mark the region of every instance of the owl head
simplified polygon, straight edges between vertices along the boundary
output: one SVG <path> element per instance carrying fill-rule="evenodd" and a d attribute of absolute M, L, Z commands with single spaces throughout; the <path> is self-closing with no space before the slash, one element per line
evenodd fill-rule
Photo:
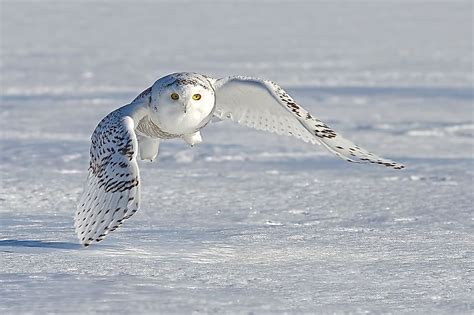
<path fill-rule="evenodd" d="M 155 82 L 151 88 L 150 108 L 151 110 L 151 119 L 163 130 L 173 134 L 184 134 L 196 131 L 210 120 L 215 107 L 215 92 L 210 82 L 205 76 L 194 73 L 175 73 L 166 76 Z"/>

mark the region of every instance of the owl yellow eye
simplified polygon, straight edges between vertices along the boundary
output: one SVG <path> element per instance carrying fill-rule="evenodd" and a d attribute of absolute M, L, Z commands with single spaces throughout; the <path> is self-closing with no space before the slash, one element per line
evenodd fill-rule
<path fill-rule="evenodd" d="M 200 100 L 201 99 L 201 95 L 199 94 L 195 94 L 192 96 L 193 100 Z"/>
<path fill-rule="evenodd" d="M 179 99 L 179 95 L 176 93 L 172 93 L 170 97 L 171 97 L 172 100 L 178 100 Z"/>

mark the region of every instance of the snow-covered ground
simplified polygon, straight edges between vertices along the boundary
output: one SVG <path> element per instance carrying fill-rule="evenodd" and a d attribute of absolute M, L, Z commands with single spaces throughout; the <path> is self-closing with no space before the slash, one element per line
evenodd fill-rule
<path fill-rule="evenodd" d="M 0 245 L 0 313 L 277 313 L 389 313 L 470 313 L 474 312 L 473 285 L 473 190 L 474 162 L 472 2 L 468 1 L 357 1 L 306 2 L 238 1 L 170 1 L 126 1 L 97 4 L 86 1 L 0 1 L 1 22 Z M 370 165 L 352 165 L 336 158 L 322 148 L 225 123 L 211 125 L 203 131 L 204 144 L 192 149 L 178 140 L 163 143 L 158 163 L 141 163 L 143 209 L 103 242 L 85 249 L 77 245 L 72 218 L 86 176 L 89 137 L 96 124 L 107 112 L 130 101 L 159 77 L 175 71 L 198 71 L 218 77 L 235 74 L 253 75 L 274 80 L 286 88 L 300 104 L 352 140 L 381 155 L 405 163 L 407 170 L 397 171 Z"/>

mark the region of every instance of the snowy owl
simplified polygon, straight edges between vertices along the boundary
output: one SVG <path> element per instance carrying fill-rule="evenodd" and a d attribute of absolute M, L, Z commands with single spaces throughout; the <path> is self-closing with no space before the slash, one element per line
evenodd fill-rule
<path fill-rule="evenodd" d="M 212 117 L 222 120 L 230 120 L 260 130 L 264 130 L 282 135 L 292 136 L 313 144 L 321 144 L 339 157 L 351 162 L 378 164 L 400 170 L 405 166 L 398 163 L 378 157 L 337 134 L 334 130 L 301 107 L 279 86 L 271 81 L 239 76 L 216 79 L 196 73 L 174 73 L 161 78 L 140 94 L 130 103 L 110 113 L 98 124 L 91 137 L 90 162 L 88 178 L 75 215 L 75 230 L 81 243 L 85 246 L 101 241 L 109 232 L 113 231 L 138 210 L 140 205 L 140 177 L 137 159 L 153 161 L 157 157 L 160 141 L 165 139 L 180 138 L 192 146 L 202 141 L 200 130 L 210 123 Z"/>

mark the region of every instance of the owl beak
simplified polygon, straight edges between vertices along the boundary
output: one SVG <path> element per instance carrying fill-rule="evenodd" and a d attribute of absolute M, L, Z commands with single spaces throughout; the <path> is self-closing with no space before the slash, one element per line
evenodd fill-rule
<path fill-rule="evenodd" d="M 183 104 L 184 106 L 184 113 L 186 114 L 190 109 L 190 104 L 189 103 L 187 104 Z"/>

